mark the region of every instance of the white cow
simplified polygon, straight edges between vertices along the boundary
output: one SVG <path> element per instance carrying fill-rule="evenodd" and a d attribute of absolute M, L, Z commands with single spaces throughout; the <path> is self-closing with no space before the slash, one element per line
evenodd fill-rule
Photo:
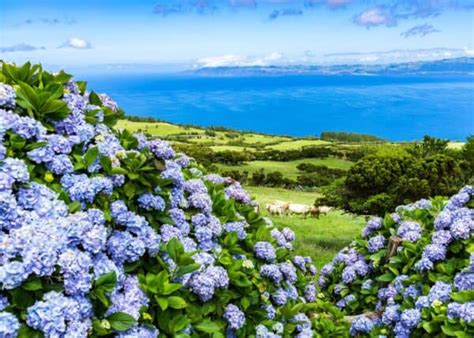
<path fill-rule="evenodd" d="M 287 212 L 288 208 L 288 203 L 280 201 L 276 201 L 270 204 L 266 204 L 266 209 L 270 214 L 275 215 L 279 215 L 280 217 Z"/>
<path fill-rule="evenodd" d="M 320 206 L 318 207 L 319 211 L 320 214 L 324 214 L 328 213 L 334 209 L 333 207 L 325 206 Z"/>
<path fill-rule="evenodd" d="M 290 215 L 295 214 L 303 215 L 306 217 L 307 214 L 310 213 L 311 209 L 311 206 L 303 204 L 291 203 L 288 206 L 288 211 Z"/>

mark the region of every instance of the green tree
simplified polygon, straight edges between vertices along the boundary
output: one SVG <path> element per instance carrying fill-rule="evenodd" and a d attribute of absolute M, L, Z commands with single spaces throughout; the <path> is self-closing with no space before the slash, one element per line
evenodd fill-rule
<path fill-rule="evenodd" d="M 468 173 L 471 179 L 474 177 L 474 135 L 470 135 L 467 139 L 461 151 L 461 154 L 464 161 L 466 161 L 468 169 Z"/>

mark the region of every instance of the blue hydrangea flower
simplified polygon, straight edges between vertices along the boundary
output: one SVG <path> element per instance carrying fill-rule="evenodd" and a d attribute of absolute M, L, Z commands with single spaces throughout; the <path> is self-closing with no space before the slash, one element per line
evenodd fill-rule
<path fill-rule="evenodd" d="M 224 230 L 227 232 L 235 232 L 237 233 L 237 237 L 241 240 L 245 239 L 247 235 L 246 230 L 245 232 L 246 223 L 242 221 L 243 222 L 232 222 L 224 224 Z"/>
<path fill-rule="evenodd" d="M 242 328 L 245 323 L 245 314 L 236 306 L 232 304 L 228 304 L 224 311 L 223 318 L 227 321 L 230 328 L 234 329 L 238 329 Z"/>
<path fill-rule="evenodd" d="M 263 264 L 260 269 L 260 273 L 262 277 L 266 277 L 272 280 L 275 284 L 279 284 L 283 279 L 283 275 L 278 265 L 274 264 Z"/>
<path fill-rule="evenodd" d="M 107 310 L 107 316 L 116 312 L 124 312 L 128 314 L 138 320 L 140 316 L 140 309 L 143 307 L 148 307 L 149 301 L 145 294 L 139 286 L 138 277 L 130 275 L 126 277 L 123 286 L 117 286 L 110 296 L 112 304 Z"/>
<path fill-rule="evenodd" d="M 368 250 L 370 253 L 374 253 L 380 250 L 384 247 L 385 243 L 385 238 L 383 235 L 379 235 L 369 239 L 368 244 Z"/>
<path fill-rule="evenodd" d="M 433 262 L 439 261 L 445 259 L 447 250 L 446 246 L 438 244 L 430 244 L 425 247 L 425 248 L 422 255 L 422 258 L 425 258 Z"/>
<path fill-rule="evenodd" d="M 148 143 L 148 147 L 157 158 L 165 160 L 169 160 L 173 158 L 175 154 L 175 153 L 170 144 L 166 141 L 165 141 L 157 139 L 153 140 Z"/>
<path fill-rule="evenodd" d="M 400 317 L 400 310 L 399 312 L 400 305 L 396 304 L 398 305 L 391 305 L 386 307 L 382 315 L 382 322 L 387 325 L 389 325 L 398 321 Z"/>
<path fill-rule="evenodd" d="M 257 258 L 270 262 L 276 259 L 276 253 L 275 249 L 271 243 L 262 241 L 260 242 L 255 243 L 254 247 L 254 251 Z"/>
<path fill-rule="evenodd" d="M 378 217 L 372 217 L 367 223 L 364 229 L 363 230 L 362 235 L 363 237 L 367 237 L 374 232 L 382 228 L 383 222 L 382 218 Z"/>
<path fill-rule="evenodd" d="M 454 279 L 454 285 L 457 289 L 459 291 L 467 290 L 471 290 L 474 289 L 474 274 L 471 270 L 471 272 L 461 272 L 456 275 Z"/>
<path fill-rule="evenodd" d="M 16 104 L 16 93 L 14 89 L 9 85 L 4 83 L 0 83 L 0 107 L 3 108 L 14 108 Z"/>
<path fill-rule="evenodd" d="M 160 212 L 164 210 L 165 208 L 165 203 L 164 199 L 160 196 L 151 194 L 150 193 L 146 193 L 141 195 L 140 195 L 138 199 L 138 203 L 141 208 L 148 210 L 155 210 Z"/>
<path fill-rule="evenodd" d="M 404 221 L 399 227 L 397 231 L 397 235 L 401 237 L 403 239 L 411 242 L 415 242 L 419 239 L 421 238 L 421 227 L 419 223 L 411 221 Z"/>
<path fill-rule="evenodd" d="M 429 303 L 433 303 L 433 301 L 437 300 L 443 302 L 449 301 L 452 290 L 452 285 L 441 281 L 437 281 L 431 288 L 428 295 Z"/>
<path fill-rule="evenodd" d="M 417 326 L 421 319 L 421 314 L 419 310 L 415 309 L 409 309 L 402 311 L 400 318 L 400 323 L 405 327 L 409 329 L 413 328 Z"/>
<path fill-rule="evenodd" d="M 16 337 L 20 328 L 20 324 L 16 316 L 9 312 L 0 312 L 0 336 L 3 337 L 9 338 L 10 337 Z"/>
<path fill-rule="evenodd" d="M 351 336 L 355 336 L 362 333 L 368 333 L 372 330 L 373 326 L 373 321 L 368 318 L 364 316 L 358 316 L 353 322 L 352 320 L 350 331 Z"/>
<path fill-rule="evenodd" d="M 316 299 L 316 288 L 314 284 L 309 284 L 305 286 L 304 292 L 304 296 L 307 302 L 314 302 Z"/>
<path fill-rule="evenodd" d="M 231 198 L 238 202 L 245 204 L 249 204 L 251 201 L 250 195 L 244 190 L 238 182 L 235 182 L 235 183 L 225 188 L 225 194 L 227 198 Z"/>
<path fill-rule="evenodd" d="M 288 295 L 286 291 L 284 289 L 280 288 L 276 290 L 276 291 L 271 297 L 274 304 L 278 306 L 282 306 L 285 305 L 288 299 Z"/>

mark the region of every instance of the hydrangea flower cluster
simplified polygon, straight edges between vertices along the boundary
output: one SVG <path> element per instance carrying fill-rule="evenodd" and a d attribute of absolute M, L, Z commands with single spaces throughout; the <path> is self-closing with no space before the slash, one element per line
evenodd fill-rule
<path fill-rule="evenodd" d="M 106 95 L 86 91 L 83 83 L 77 83 L 63 73 L 56 75 L 48 74 L 26 84 L 46 94 L 49 87 L 40 81 L 52 81 L 63 86 L 63 95 L 53 94 L 64 116 L 52 118 L 34 111 L 32 117 L 16 102 L 15 79 L 6 76 L 7 84 L 0 83 L 0 312 L 0 336 L 15 337 L 21 326 L 33 335 L 39 333 L 54 337 L 101 335 L 115 335 L 119 337 L 157 337 L 161 332 L 169 336 L 184 334 L 195 336 L 202 334 L 202 320 L 217 322 L 218 332 L 241 336 L 260 335 L 282 337 L 292 332 L 299 337 L 311 337 L 314 329 L 308 304 L 316 301 L 315 268 L 309 257 L 291 256 L 295 234 L 288 228 L 278 229 L 260 216 L 256 217 L 251 197 L 238 182 L 212 174 L 204 174 L 188 156 L 176 153 L 168 142 L 112 128 L 112 121 L 122 113 L 116 103 Z M 173 316 L 187 323 L 178 329 L 164 314 L 166 308 L 173 309 Z M 282 306 L 299 307 L 300 314 L 287 316 Z M 369 268 L 364 264 L 353 262 L 358 275 Z M 18 303 L 18 295 L 23 292 L 27 301 Z M 338 321 L 331 312 L 324 319 Z"/>
<path fill-rule="evenodd" d="M 349 315 L 356 315 L 351 325 L 350 334 L 354 336 L 385 335 L 389 332 L 396 337 L 439 335 L 449 331 L 465 332 L 473 336 L 472 321 L 474 317 L 472 297 L 468 296 L 474 289 L 474 257 L 469 248 L 472 244 L 474 213 L 472 206 L 474 191 L 472 187 L 466 186 L 448 200 L 440 198 L 425 200 L 397 208 L 397 212 L 382 220 L 377 218 L 369 221 L 360 238 L 356 239 L 349 247 L 340 251 L 330 263 L 323 267 L 319 280 L 323 293 Z M 368 268 L 366 274 L 358 274 L 355 266 L 359 261 Z M 432 326 L 432 322 L 440 323 L 438 327 Z"/>

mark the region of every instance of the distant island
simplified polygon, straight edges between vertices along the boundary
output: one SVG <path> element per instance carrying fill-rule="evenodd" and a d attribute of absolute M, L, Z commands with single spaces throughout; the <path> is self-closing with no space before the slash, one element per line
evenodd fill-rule
<path fill-rule="evenodd" d="M 240 66 L 218 67 L 205 67 L 187 71 L 185 73 L 202 75 L 217 76 L 244 76 L 267 75 L 373 75 L 465 75 L 470 76 L 474 75 L 474 57 L 462 57 L 457 58 L 429 61 L 422 61 L 402 63 L 380 64 L 352 64 L 330 65 L 282 65 L 260 66 Z"/>

